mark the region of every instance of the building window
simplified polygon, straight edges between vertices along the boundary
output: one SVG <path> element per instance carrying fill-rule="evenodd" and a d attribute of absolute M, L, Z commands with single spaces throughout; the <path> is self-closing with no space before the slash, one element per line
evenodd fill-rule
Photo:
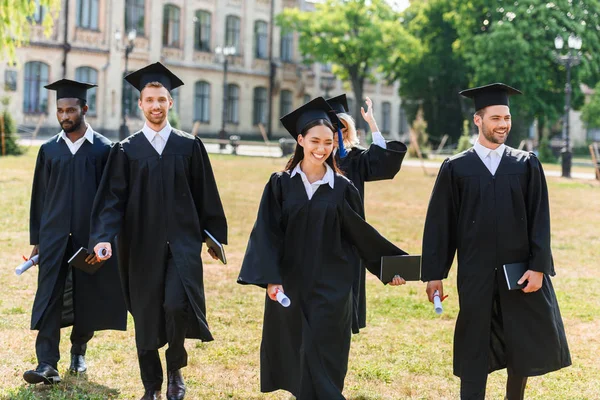
<path fill-rule="evenodd" d="M 144 25 L 145 0 L 125 0 L 125 32 L 129 32 L 132 30 L 136 31 L 137 36 L 143 36 L 145 32 Z"/>
<path fill-rule="evenodd" d="M 235 16 L 226 16 L 226 30 L 225 45 L 234 47 L 236 49 L 236 53 L 240 53 L 239 49 L 240 41 L 240 18 Z"/>
<path fill-rule="evenodd" d="M 122 100 L 122 106 L 125 110 L 125 115 L 132 117 L 140 117 L 140 110 L 138 105 L 139 95 L 139 91 L 129 84 L 124 81 L 123 82 L 124 87 L 122 93 L 123 97 Z M 125 76 L 129 73 L 126 71 L 123 76 Z"/>
<path fill-rule="evenodd" d="M 207 52 L 211 51 L 210 47 L 211 29 L 211 14 L 206 11 L 200 10 L 196 12 L 194 20 L 195 40 L 195 49 L 199 51 L 203 51 Z"/>
<path fill-rule="evenodd" d="M 40 5 L 40 0 L 35 0 L 35 6 L 34 4 L 35 9 L 34 14 L 33 14 L 28 17 L 29 21 L 34 22 L 38 24 L 42 23 L 47 11 L 45 7 Z"/>
<path fill-rule="evenodd" d="M 29 62 L 25 64 L 24 89 L 24 94 L 23 113 L 44 113 L 47 111 L 48 101 L 48 91 L 43 87 L 48 84 L 49 72 L 49 68 L 47 64 L 40 62 Z"/>
<path fill-rule="evenodd" d="M 255 21 L 254 31 L 255 39 L 254 45 L 255 53 L 255 57 L 259 59 L 266 59 L 268 56 L 267 51 L 268 53 L 268 24 L 264 21 Z"/>
<path fill-rule="evenodd" d="M 99 0 L 78 0 L 76 4 L 76 21 L 77 27 L 93 30 L 98 30 L 99 10 Z"/>
<path fill-rule="evenodd" d="M 177 88 L 173 89 L 169 92 L 173 101 L 173 106 L 171 110 L 178 114 L 179 116 L 179 97 L 180 99 L 179 93 L 180 95 L 179 89 L 181 88 Z"/>
<path fill-rule="evenodd" d="M 205 81 L 198 81 L 195 85 L 194 117 L 194 120 L 199 121 L 203 123 L 210 123 L 210 84 Z"/>
<path fill-rule="evenodd" d="M 332 72 L 332 63 L 328 62 L 330 63 L 321 64 L 321 71 L 324 72 Z"/>
<path fill-rule="evenodd" d="M 84 82 L 92 84 L 97 84 L 98 74 L 96 69 L 89 67 L 80 67 L 75 70 L 75 79 L 78 81 Z M 88 115 L 95 116 L 97 112 L 96 106 L 97 92 L 97 88 L 91 88 L 87 92 Z"/>
<path fill-rule="evenodd" d="M 289 90 L 282 90 L 280 94 L 280 117 L 282 117 L 287 114 L 291 112 L 293 107 L 292 92 Z"/>
<path fill-rule="evenodd" d="M 170 47 L 180 47 L 180 11 L 179 7 L 172 5 L 168 4 L 164 6 L 163 23 L 163 46 Z"/>
<path fill-rule="evenodd" d="M 281 36 L 280 47 L 280 57 L 282 61 L 287 62 L 293 62 L 293 32 L 289 32 L 285 33 L 282 32 Z"/>
<path fill-rule="evenodd" d="M 17 89 L 17 71 L 11 70 L 5 70 L 5 91 L 16 91 Z"/>
<path fill-rule="evenodd" d="M 383 102 L 382 105 L 382 132 L 385 133 L 389 133 L 391 130 L 391 104 L 388 102 Z"/>
<path fill-rule="evenodd" d="M 263 87 L 257 87 L 254 89 L 253 104 L 253 124 L 256 125 L 260 123 L 265 125 L 267 117 L 267 89 Z"/>
<path fill-rule="evenodd" d="M 226 104 L 227 108 L 226 113 L 226 122 L 235 124 L 239 123 L 239 86 L 232 84 L 228 84 L 227 89 Z"/>

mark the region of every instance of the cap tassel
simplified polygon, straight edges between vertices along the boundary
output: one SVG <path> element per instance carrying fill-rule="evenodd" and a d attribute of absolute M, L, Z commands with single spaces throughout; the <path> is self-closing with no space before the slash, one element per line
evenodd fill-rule
<path fill-rule="evenodd" d="M 343 140 L 343 135 L 341 130 L 338 126 L 337 133 L 338 131 L 338 142 L 339 152 L 340 158 L 344 158 L 347 156 L 347 152 L 344 145 Z"/>

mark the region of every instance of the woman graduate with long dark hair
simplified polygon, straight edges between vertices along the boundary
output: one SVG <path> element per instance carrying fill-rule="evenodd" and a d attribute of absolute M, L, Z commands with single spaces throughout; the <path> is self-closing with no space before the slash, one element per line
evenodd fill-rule
<path fill-rule="evenodd" d="M 368 125 L 372 135 L 372 143 L 367 149 L 360 146 L 354 119 L 350 116 L 346 93 L 326 100 L 334 110 L 340 122 L 338 133 L 334 140 L 336 162 L 342 172 L 355 186 L 359 191 L 363 208 L 364 208 L 364 192 L 365 182 L 393 179 L 399 171 L 408 147 L 400 141 L 387 141 L 380 132 L 374 115 L 372 102 L 370 98 L 366 98 L 367 111 L 361 106 L 361 115 Z M 364 266 L 360 266 L 361 276 L 354 291 L 356 304 L 353 320 L 353 332 L 358 333 L 359 329 L 366 327 L 366 273 Z M 358 259 L 353 262 L 361 263 Z"/>
<path fill-rule="evenodd" d="M 333 137 L 339 122 L 332 109 L 323 98 L 319 97 L 282 118 L 283 125 L 298 142 L 295 153 L 283 172 L 273 173 L 265 188 L 237 283 L 257 285 L 267 289 L 261 350 L 261 392 L 268 392 L 283 389 L 295 395 L 298 400 L 333 400 L 344 399 L 342 392 L 347 368 L 350 345 L 353 305 L 353 287 L 361 275 L 356 263 L 350 263 L 351 255 L 357 250 L 370 271 L 379 277 L 381 256 L 407 254 L 383 237 L 362 218 L 363 212 L 361 199 L 358 191 L 350 181 L 339 173 L 333 155 Z M 287 309 L 275 302 L 277 291 L 284 292 L 292 301 Z M 401 277 L 396 276 L 391 284 L 398 285 L 406 283 Z"/>

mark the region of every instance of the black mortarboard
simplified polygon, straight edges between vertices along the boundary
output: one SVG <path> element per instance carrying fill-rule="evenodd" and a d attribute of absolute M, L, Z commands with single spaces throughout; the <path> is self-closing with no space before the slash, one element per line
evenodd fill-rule
<path fill-rule="evenodd" d="M 326 100 L 333 109 L 335 110 L 336 114 L 343 113 L 348 113 L 349 107 L 348 109 L 348 104 L 346 94 L 342 94 L 342 95 L 337 96 Z"/>
<path fill-rule="evenodd" d="M 63 98 L 75 98 L 87 101 L 87 90 L 97 86 L 97 85 L 66 79 L 62 79 L 52 83 L 45 86 L 44 87 L 49 90 L 55 90 L 57 93 L 57 100 Z"/>
<path fill-rule="evenodd" d="M 169 91 L 170 91 L 184 84 L 181 80 L 160 62 L 156 62 L 129 74 L 124 79 L 141 92 L 149 82 L 158 82 L 164 86 Z"/>
<path fill-rule="evenodd" d="M 502 83 L 495 83 L 475 88 L 467 89 L 458 93 L 461 95 L 473 99 L 475 104 L 475 108 L 477 111 L 489 106 L 496 105 L 509 105 L 509 96 L 513 95 L 522 94 L 520 91 Z"/>
<path fill-rule="evenodd" d="M 297 137 L 307 125 L 314 121 L 321 119 L 327 120 L 331 122 L 336 130 L 340 123 L 334 111 L 323 97 L 317 97 L 309 102 L 286 115 L 280 118 L 280 120 L 285 128 L 296 141 Z"/>

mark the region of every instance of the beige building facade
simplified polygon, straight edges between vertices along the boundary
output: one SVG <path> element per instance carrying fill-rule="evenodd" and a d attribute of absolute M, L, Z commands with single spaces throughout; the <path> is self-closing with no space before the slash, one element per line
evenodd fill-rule
<path fill-rule="evenodd" d="M 286 7 L 299 7 L 309 11 L 313 5 L 303 0 L 274 0 L 273 11 L 269 0 L 63 0 L 50 37 L 44 36 L 40 23 L 44 10 L 40 8 L 32 21 L 32 36 L 28 45 L 17 50 L 17 63 L 10 65 L 5 62 L 0 64 L 0 97 L 10 97 L 9 108 L 21 128 L 30 129 L 40 124 L 42 135 L 55 134 L 60 128 L 54 115 L 55 95 L 42 88 L 46 84 L 62 78 L 82 80 L 99 84 L 98 88 L 89 95 L 90 111 L 87 119 L 94 128 L 112 138 L 116 138 L 125 111 L 127 124 L 132 133 L 142 127 L 143 119 L 137 107 L 137 94 L 123 80 L 127 54 L 127 70 L 132 71 L 156 61 L 162 62 L 186 83 L 172 94 L 182 130 L 191 131 L 195 123 L 197 133 L 202 136 L 216 136 L 222 127 L 224 118 L 226 134 L 237 134 L 243 137 L 260 137 L 258 122 L 267 126 L 270 60 L 269 55 L 271 12 L 276 15 Z M 348 85 L 334 78 L 328 67 L 316 64 L 308 67 L 302 65 L 295 34 L 283 35 L 277 25 L 272 28 L 272 60 L 276 68 L 272 101 L 272 137 L 276 138 L 287 135 L 279 122 L 279 117 L 314 97 L 327 94 L 333 96 L 345 91 L 353 97 Z M 366 83 L 365 94 L 372 98 L 380 130 L 393 137 L 403 131 L 398 84 L 377 83 Z M 218 48 L 235 48 L 235 54 L 227 56 L 227 85 L 224 85 L 224 56 L 218 53 Z M 137 31 L 135 37 L 130 43 L 128 35 L 133 30 Z M 134 45 L 127 53 L 128 44 Z"/>

